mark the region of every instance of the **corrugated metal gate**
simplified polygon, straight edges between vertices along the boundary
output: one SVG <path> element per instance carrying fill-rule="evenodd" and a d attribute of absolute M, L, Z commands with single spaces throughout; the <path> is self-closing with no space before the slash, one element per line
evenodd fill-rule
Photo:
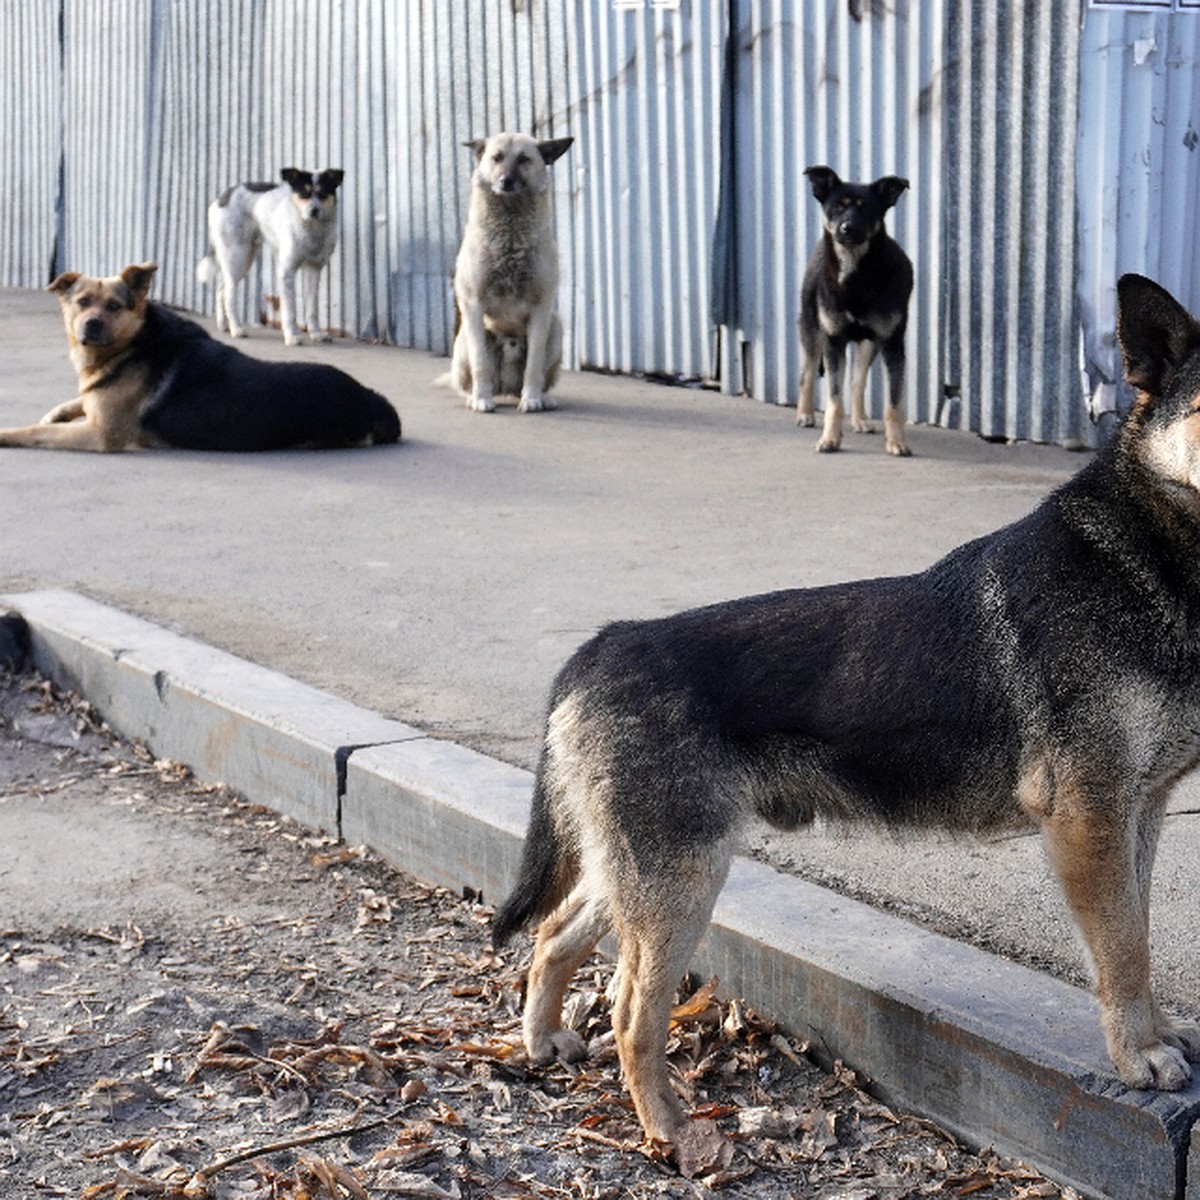
<path fill-rule="evenodd" d="M 282 165 L 345 168 L 341 246 L 326 276 L 332 324 L 354 335 L 446 352 L 453 321 L 449 277 L 465 211 L 470 156 L 460 143 L 506 126 L 577 140 L 554 170 L 567 360 L 571 365 L 709 380 L 773 403 L 793 403 L 800 373 L 796 326 L 800 277 L 819 225 L 802 169 L 822 160 L 850 178 L 900 173 L 912 181 L 890 221 L 918 268 L 910 325 L 909 415 L 1000 437 L 1090 441 L 1085 392 L 1099 409 L 1114 403 L 1113 283 L 1122 269 L 1158 276 L 1188 304 L 1200 297 L 1190 221 L 1177 219 L 1198 181 L 1193 105 L 1200 14 L 1106 12 L 1073 0 L 795 0 L 511 0 L 315 0 L 302 6 L 278 0 L 0 0 L 0 145 L 17 183 L 0 216 L 0 283 L 40 287 L 54 266 L 105 272 L 148 257 L 161 262 L 157 295 L 205 311 L 213 299 L 195 281 L 207 202 L 239 178 L 273 178 Z M 250 280 L 256 297 L 274 291 L 273 271 Z"/>

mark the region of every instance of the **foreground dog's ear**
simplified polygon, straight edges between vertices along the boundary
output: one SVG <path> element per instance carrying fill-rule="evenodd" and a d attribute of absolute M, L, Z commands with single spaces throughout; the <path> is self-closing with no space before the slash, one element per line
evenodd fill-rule
<path fill-rule="evenodd" d="M 47 287 L 47 291 L 57 294 L 61 297 L 67 293 L 81 277 L 81 272 L 68 272 L 58 275 Z"/>
<path fill-rule="evenodd" d="M 487 139 L 480 138 L 469 141 L 463 143 L 464 146 L 472 151 L 477 164 L 480 160 L 486 145 Z"/>
<path fill-rule="evenodd" d="M 564 154 L 573 142 L 574 137 L 567 137 L 537 142 L 539 151 L 544 162 L 547 166 L 551 164 Z"/>
<path fill-rule="evenodd" d="M 157 269 L 157 264 L 149 262 L 141 264 L 128 266 L 121 272 L 120 277 L 122 281 L 131 291 L 135 302 L 148 292 L 152 278 Z"/>
<path fill-rule="evenodd" d="M 842 182 L 837 174 L 829 166 L 817 165 L 806 169 L 804 173 L 809 178 L 813 195 L 818 202 L 823 204 L 830 194 Z"/>
<path fill-rule="evenodd" d="M 308 172 L 292 167 L 287 167 L 280 170 L 280 179 L 293 188 L 310 180 L 310 176 Z"/>
<path fill-rule="evenodd" d="M 902 194 L 909 186 L 909 181 L 901 177 L 890 175 L 876 180 L 872 186 L 883 201 L 886 207 L 890 207 L 895 204 Z"/>
<path fill-rule="evenodd" d="M 1182 305 L 1162 287 L 1148 278 L 1134 274 L 1125 274 L 1118 281 L 1118 315 L 1117 332 L 1124 359 L 1126 380 L 1134 387 L 1153 396 L 1162 395 L 1170 376 L 1200 343 L 1200 326 Z"/>
<path fill-rule="evenodd" d="M 344 170 L 338 169 L 327 169 L 321 172 L 320 177 L 333 191 L 341 185 L 344 180 Z"/>

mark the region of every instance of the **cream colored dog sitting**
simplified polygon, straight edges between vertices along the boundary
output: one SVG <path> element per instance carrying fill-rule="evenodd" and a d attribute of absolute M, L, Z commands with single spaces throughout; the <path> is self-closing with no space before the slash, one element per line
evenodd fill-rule
<path fill-rule="evenodd" d="M 540 142 L 524 134 L 507 132 L 467 144 L 475 154 L 468 218 L 456 264 L 454 287 L 459 323 L 454 342 L 451 370 L 437 382 L 458 388 L 473 411 L 492 412 L 497 395 L 520 395 L 519 411 L 530 412 L 555 407 L 545 396 L 557 378 L 562 352 L 562 324 L 553 307 L 559 278 L 558 256 L 552 228 L 548 167 L 572 145 L 572 137 Z"/>

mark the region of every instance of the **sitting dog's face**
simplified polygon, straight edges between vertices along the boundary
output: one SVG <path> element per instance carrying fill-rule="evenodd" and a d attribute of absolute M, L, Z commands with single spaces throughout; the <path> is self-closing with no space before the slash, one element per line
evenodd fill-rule
<path fill-rule="evenodd" d="M 57 277 L 46 289 L 58 295 L 70 344 L 107 350 L 119 350 L 132 341 L 144 323 L 147 295 L 153 275 L 157 269 L 156 263 L 127 266 L 119 276 L 108 278 L 87 277 L 77 273 L 65 273 Z"/>
<path fill-rule="evenodd" d="M 881 229 L 886 212 L 909 185 L 907 180 L 896 176 L 885 176 L 869 184 L 848 183 L 841 180 L 832 169 L 824 166 L 813 166 L 804 171 L 810 180 L 814 196 L 822 206 L 824 229 L 839 243 L 846 246 L 863 245 Z"/>
<path fill-rule="evenodd" d="M 344 178 L 344 170 L 328 169 L 316 174 L 294 168 L 284 168 L 281 172 L 281 178 L 292 190 L 292 199 L 304 220 L 319 220 L 331 218 L 336 210 L 336 193 Z"/>
<path fill-rule="evenodd" d="M 544 192 L 549 186 L 547 167 L 565 152 L 574 139 L 570 137 L 539 142 L 525 134 L 506 132 L 465 144 L 474 152 L 476 162 L 475 179 L 479 185 L 499 196 L 519 196 Z"/>

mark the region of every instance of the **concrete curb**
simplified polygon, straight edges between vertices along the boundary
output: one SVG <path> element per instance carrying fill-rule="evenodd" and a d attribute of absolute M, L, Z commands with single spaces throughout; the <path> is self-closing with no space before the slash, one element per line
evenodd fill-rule
<path fill-rule="evenodd" d="M 697 968 L 811 1041 L 818 1055 L 852 1064 L 888 1102 L 932 1118 L 973 1145 L 990 1145 L 1089 1195 L 1124 1200 L 1200 1200 L 1200 1183 L 1187 1181 L 1188 1150 L 1200 1139 L 1191 1129 L 1200 1109 L 1200 1082 L 1174 1095 L 1129 1092 L 1109 1075 L 1093 999 L 1085 992 L 753 862 L 738 859 L 698 955 Z M 533 783 L 528 773 L 442 740 L 70 592 L 42 591 L 0 597 L 29 623 L 33 661 L 49 677 L 80 692 L 124 735 L 143 739 L 155 754 L 186 762 L 201 780 L 226 783 L 254 802 L 374 849 L 398 867 L 432 883 L 499 898 L 515 872 Z"/>

